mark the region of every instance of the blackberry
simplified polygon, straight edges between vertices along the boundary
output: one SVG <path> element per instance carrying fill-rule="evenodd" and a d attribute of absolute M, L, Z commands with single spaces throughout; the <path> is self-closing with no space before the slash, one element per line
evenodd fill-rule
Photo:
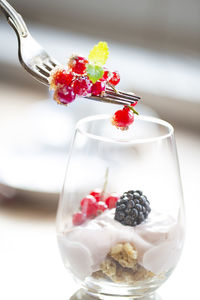
<path fill-rule="evenodd" d="M 125 192 L 116 203 L 115 219 L 124 225 L 130 226 L 134 226 L 138 225 L 144 221 L 148 216 L 151 210 L 149 203 L 146 196 L 145 195 L 144 196 L 142 191 L 138 190 L 130 190 L 126 192 Z"/>

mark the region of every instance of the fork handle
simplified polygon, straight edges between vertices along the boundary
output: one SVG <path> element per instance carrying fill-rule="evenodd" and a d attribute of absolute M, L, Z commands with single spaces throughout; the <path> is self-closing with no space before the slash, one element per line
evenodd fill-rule
<path fill-rule="evenodd" d="M 19 36 L 20 37 L 24 38 L 27 37 L 28 33 L 28 30 L 24 21 L 21 15 L 5 0 L 0 0 L 0 8 L 5 15 L 8 21 L 8 22 L 14 29 Z"/>

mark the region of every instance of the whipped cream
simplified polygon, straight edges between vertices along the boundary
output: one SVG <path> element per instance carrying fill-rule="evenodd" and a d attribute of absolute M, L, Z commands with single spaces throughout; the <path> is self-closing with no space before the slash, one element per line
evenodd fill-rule
<path fill-rule="evenodd" d="M 133 244 L 138 252 L 138 263 L 148 270 L 155 274 L 159 274 L 169 270 L 175 266 L 179 258 L 181 252 L 183 239 L 183 232 L 181 227 L 173 217 L 152 211 L 143 223 L 134 227 L 123 225 L 114 219 L 114 215 L 115 209 L 106 211 L 96 218 L 92 220 L 89 220 L 81 226 L 74 227 L 62 234 L 58 236 L 58 242 L 65 265 L 69 266 L 75 276 L 82 280 L 94 272 L 98 270 L 100 265 L 106 257 L 112 247 L 118 243 L 128 242 Z"/>

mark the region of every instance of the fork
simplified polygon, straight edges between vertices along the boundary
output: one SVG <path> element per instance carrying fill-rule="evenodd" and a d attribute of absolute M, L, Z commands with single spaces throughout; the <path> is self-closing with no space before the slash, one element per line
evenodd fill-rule
<path fill-rule="evenodd" d="M 15 31 L 18 39 L 18 54 L 19 60 L 21 64 L 25 69 L 29 73 L 37 80 L 46 85 L 50 85 L 48 79 L 52 70 L 56 67 L 60 65 L 53 57 L 49 55 L 41 45 L 33 38 L 29 32 L 25 23 L 21 15 L 5 0 L 0 0 L 0 8 L 5 15 L 8 22 Z M 111 86 L 106 89 L 104 96 L 91 96 L 86 98 L 97 101 L 104 102 L 121 105 L 130 105 L 138 101 L 140 97 L 130 92 L 129 93 L 117 90 Z"/>

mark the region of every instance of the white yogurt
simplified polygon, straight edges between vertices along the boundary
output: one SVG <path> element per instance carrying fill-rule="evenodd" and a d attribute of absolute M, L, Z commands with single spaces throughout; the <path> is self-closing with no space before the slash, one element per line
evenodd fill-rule
<path fill-rule="evenodd" d="M 133 244 L 138 252 L 138 261 L 144 268 L 157 274 L 167 271 L 174 267 L 179 258 L 182 247 L 183 237 L 183 232 L 177 221 L 170 216 L 155 212 L 151 212 L 145 222 L 134 227 L 123 225 L 114 219 L 114 209 L 105 212 L 96 218 L 88 221 L 82 225 L 74 227 L 68 231 L 58 236 L 58 241 L 63 259 L 66 265 L 69 265 L 75 276 L 82 280 L 94 272 L 98 270 L 100 265 L 114 245 L 118 243 L 128 242 Z"/>

